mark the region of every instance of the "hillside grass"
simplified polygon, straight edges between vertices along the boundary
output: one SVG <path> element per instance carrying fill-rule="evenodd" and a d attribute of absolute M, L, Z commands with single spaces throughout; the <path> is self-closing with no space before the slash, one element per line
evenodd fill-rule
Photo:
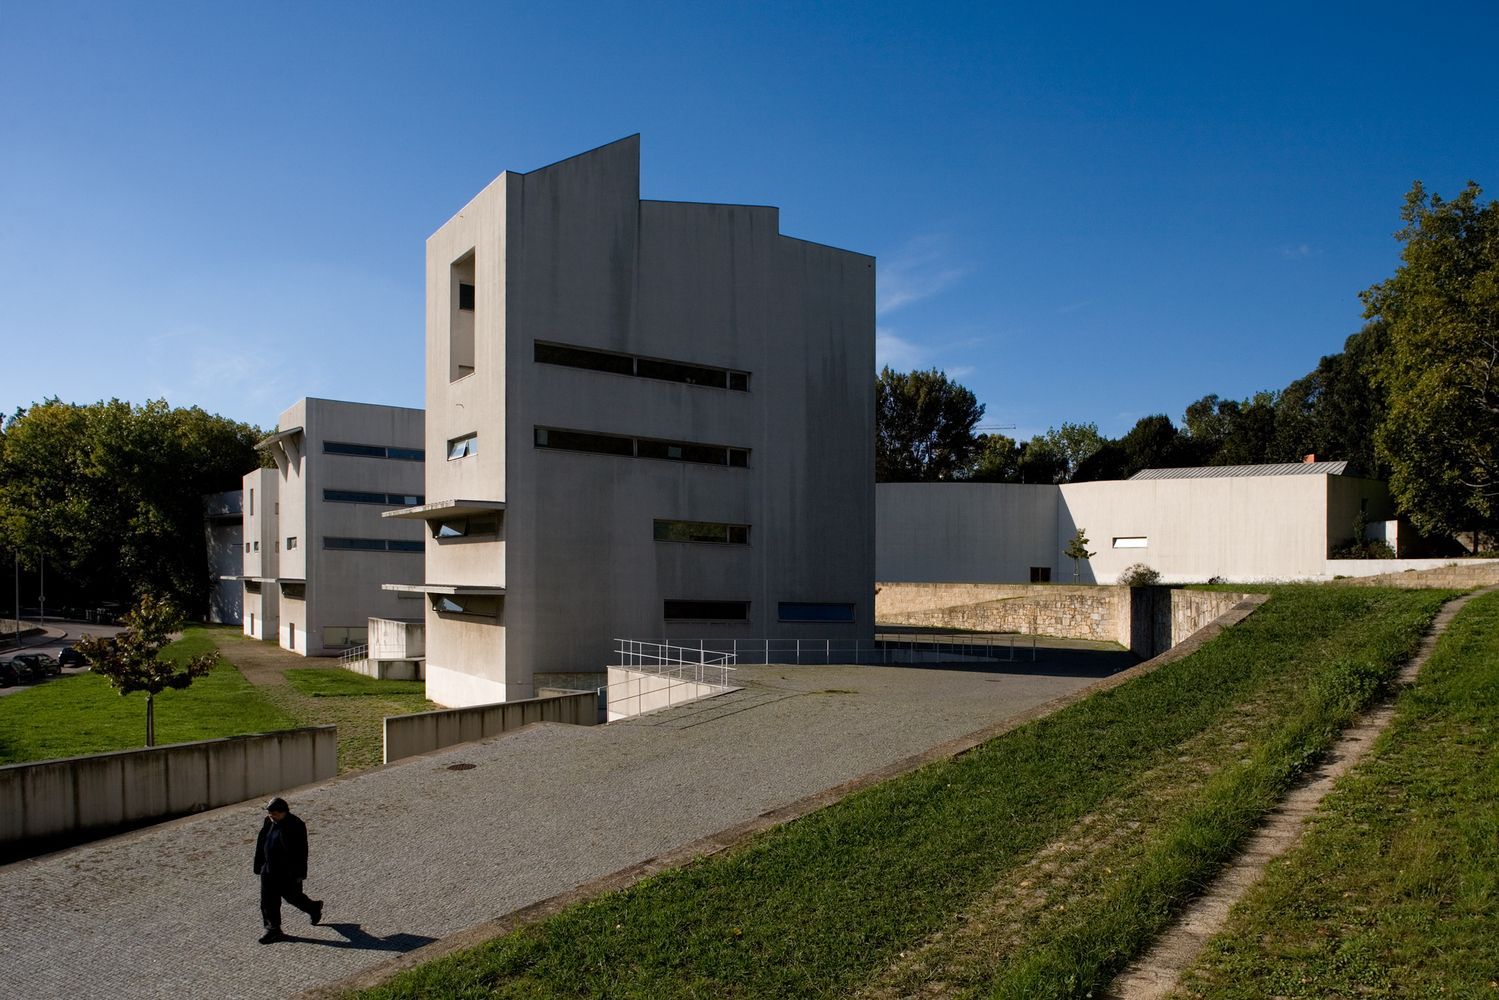
<path fill-rule="evenodd" d="M 1000 737 L 967 754 L 861 792 L 727 852 L 612 893 L 477 948 L 410 970 L 368 997 L 827 997 L 853 993 L 1085 997 L 1144 946 L 1216 870 L 1284 791 L 1411 652 L 1447 593 L 1287 585 L 1251 617 L 1192 655 Z M 982 916 L 1011 880 L 1028 894 L 1034 889 L 1020 874 L 1059 850 L 1082 858 L 1036 902 L 1027 896 L 1024 921 L 1000 939 L 945 951 L 939 946 L 976 913 Z M 1116 814 L 1133 817 L 1123 828 L 1091 820 Z"/>
<path fill-rule="evenodd" d="M 1395 720 L 1367 760 L 1329 795 L 1298 848 L 1271 866 L 1266 877 L 1233 912 L 1228 925 L 1184 978 L 1179 995 L 1217 1000 L 1246 1000 L 1271 995 L 1292 998 L 1351 997 L 1499 997 L 1499 730 L 1499 593 L 1471 601 L 1457 616 L 1414 685 L 1399 700 Z"/>
<path fill-rule="evenodd" d="M 0 699 L 0 765 L 143 747 L 145 742 L 146 694 L 137 693 L 122 697 L 103 676 L 88 672 L 57 677 Z M 247 681 L 234 666 L 222 660 L 208 675 L 197 679 L 187 689 L 165 691 L 155 698 L 156 743 L 161 745 L 292 728 L 299 724 Z M 178 661 L 216 649 L 208 631 L 189 625 L 182 638 L 166 647 L 162 654 Z"/>

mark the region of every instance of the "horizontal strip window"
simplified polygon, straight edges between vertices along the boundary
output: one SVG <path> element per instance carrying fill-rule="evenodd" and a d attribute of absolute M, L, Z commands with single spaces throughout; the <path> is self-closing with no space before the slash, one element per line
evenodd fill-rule
<path fill-rule="evenodd" d="M 425 551 L 424 543 L 418 540 L 357 538 L 351 537 L 323 536 L 323 547 L 328 550 L 414 552 L 419 554 Z"/>
<path fill-rule="evenodd" d="M 537 447 L 630 457 L 649 458 L 736 467 L 748 467 L 749 449 L 678 441 L 671 441 L 551 428 L 536 427 L 534 440 Z"/>
<path fill-rule="evenodd" d="M 305 583 L 280 583 L 281 597 L 300 600 L 305 600 L 306 594 L 306 587 Z"/>
<path fill-rule="evenodd" d="M 425 497 L 421 495 L 329 489 L 324 489 L 323 500 L 327 502 L 351 503 L 401 507 L 425 504 Z"/>
<path fill-rule="evenodd" d="M 749 372 L 683 362 L 649 358 L 560 344 L 537 341 L 534 346 L 535 362 L 688 384 L 748 391 Z"/>
<path fill-rule="evenodd" d="M 448 539 L 470 537 L 497 536 L 500 522 L 496 516 L 488 515 L 439 519 L 428 522 L 433 537 L 439 539 Z"/>
<path fill-rule="evenodd" d="M 750 601 L 676 600 L 664 600 L 663 617 L 668 620 L 701 621 L 749 621 Z"/>
<path fill-rule="evenodd" d="M 812 623 L 853 623 L 855 619 L 855 605 L 851 603 L 782 602 L 778 603 L 778 618 L 780 622 L 791 623 L 801 622 Z"/>
<path fill-rule="evenodd" d="M 247 593 L 257 594 L 261 593 L 261 584 L 257 581 L 244 581 L 244 588 Z"/>
<path fill-rule="evenodd" d="M 324 454 L 333 454 L 412 461 L 425 461 L 425 450 L 390 446 L 381 446 L 340 442 L 325 441 L 323 446 Z"/>
<path fill-rule="evenodd" d="M 497 618 L 500 611 L 500 597 L 492 595 L 455 595 L 434 594 L 430 595 L 432 611 L 442 614 L 465 615 L 478 617 Z"/>
<path fill-rule="evenodd" d="M 1136 548 L 1144 548 L 1148 547 L 1148 538 L 1144 536 L 1133 536 L 1129 537 L 1113 537 L 1111 546 L 1115 549 Z"/>
<path fill-rule="evenodd" d="M 736 524 L 670 520 L 654 520 L 654 539 L 660 541 L 702 542 L 732 544 L 748 544 L 749 526 Z"/>

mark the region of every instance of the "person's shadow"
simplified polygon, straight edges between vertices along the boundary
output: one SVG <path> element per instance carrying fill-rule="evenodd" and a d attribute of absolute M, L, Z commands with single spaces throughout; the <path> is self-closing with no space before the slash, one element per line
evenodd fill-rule
<path fill-rule="evenodd" d="M 324 938 L 305 937 L 288 934 L 284 937 L 285 941 L 315 944 L 329 947 L 383 952 L 404 953 L 433 942 L 436 938 L 416 934 L 398 933 L 382 938 L 364 932 L 359 923 L 340 923 L 326 922 L 318 926 L 329 928 L 342 936 L 343 940 L 331 940 Z"/>

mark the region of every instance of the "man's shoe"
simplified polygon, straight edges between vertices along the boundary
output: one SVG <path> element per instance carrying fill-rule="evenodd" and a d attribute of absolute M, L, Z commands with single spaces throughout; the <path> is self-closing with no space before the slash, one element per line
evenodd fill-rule
<path fill-rule="evenodd" d="M 320 924 L 324 906 L 323 901 L 312 901 L 312 911 L 310 914 L 310 922 L 313 926 Z"/>
<path fill-rule="evenodd" d="M 281 930 L 276 929 L 266 931 L 258 940 L 262 944 L 268 944 L 284 940 L 285 936 Z"/>

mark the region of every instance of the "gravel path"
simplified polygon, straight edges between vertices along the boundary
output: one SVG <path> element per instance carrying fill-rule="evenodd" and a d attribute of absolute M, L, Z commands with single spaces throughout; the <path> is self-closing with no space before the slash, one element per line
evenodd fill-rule
<path fill-rule="evenodd" d="M 281 997 L 344 978 L 403 952 L 667 851 L 1079 689 L 1115 665 L 1094 672 L 1071 662 L 1053 673 L 1027 663 L 1024 672 L 866 667 L 746 667 L 735 676 L 745 690 L 659 715 L 594 728 L 543 725 L 297 790 L 287 796 L 311 829 L 310 896 L 326 899 L 325 926 L 308 928 L 302 915 L 287 907 L 288 943 L 262 947 L 250 855 L 262 814 L 257 803 L 229 807 L 0 869 L 0 936 L 7 960 L 0 995 L 22 997 Z"/>

